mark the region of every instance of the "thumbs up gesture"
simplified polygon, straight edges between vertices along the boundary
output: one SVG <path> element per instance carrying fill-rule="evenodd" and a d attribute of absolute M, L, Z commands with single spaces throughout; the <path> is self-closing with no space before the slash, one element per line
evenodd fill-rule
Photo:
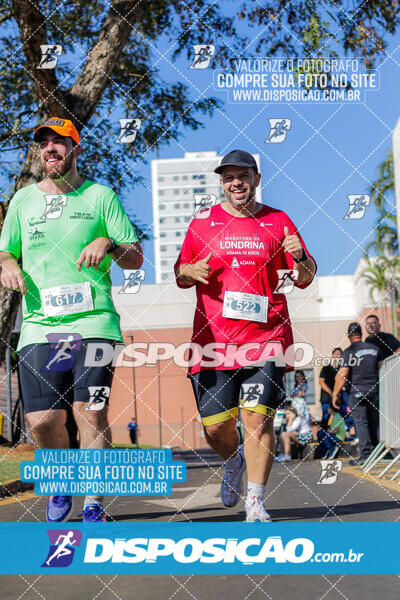
<path fill-rule="evenodd" d="M 284 250 L 292 255 L 293 258 L 300 259 L 303 254 L 303 248 L 301 243 L 299 237 L 295 234 L 290 235 L 288 227 L 284 225 L 284 239 L 282 243 Z"/>

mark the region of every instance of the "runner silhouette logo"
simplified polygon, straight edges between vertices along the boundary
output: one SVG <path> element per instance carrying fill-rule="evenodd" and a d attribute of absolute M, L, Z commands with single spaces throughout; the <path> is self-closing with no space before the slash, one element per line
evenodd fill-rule
<path fill-rule="evenodd" d="M 90 396 L 88 404 L 86 410 L 99 411 L 103 409 L 109 397 L 110 393 L 110 386 L 89 386 L 88 388 Z"/>
<path fill-rule="evenodd" d="M 79 530 L 66 529 L 62 530 L 56 529 L 46 530 L 49 537 L 50 545 L 47 557 L 41 566 L 45 568 L 59 568 L 68 567 L 72 562 L 74 557 L 75 549 L 80 546 L 82 539 L 82 532 Z"/>
<path fill-rule="evenodd" d="M 46 335 L 49 342 L 49 355 L 47 361 L 42 370 L 43 371 L 54 371 L 65 372 L 72 368 L 75 358 L 75 351 L 81 350 L 80 349 L 82 341 L 82 335 L 75 333 L 70 334 L 64 333 L 59 334 L 55 333 Z"/>

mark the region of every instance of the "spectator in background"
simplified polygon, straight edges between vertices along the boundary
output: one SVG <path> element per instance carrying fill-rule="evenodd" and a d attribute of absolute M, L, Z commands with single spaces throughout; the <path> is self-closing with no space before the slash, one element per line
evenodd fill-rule
<path fill-rule="evenodd" d="M 380 331 L 380 323 L 378 317 L 373 314 L 366 316 L 365 328 L 368 334 L 369 334 L 364 341 L 375 345 L 380 349 L 382 356 L 382 360 L 383 360 L 400 351 L 400 341 L 392 334 Z"/>
<path fill-rule="evenodd" d="M 360 447 L 360 458 L 349 463 L 361 466 L 379 441 L 379 369 L 382 363 L 382 355 L 379 348 L 375 345 L 362 341 L 362 333 L 361 326 L 355 321 L 348 326 L 348 335 L 351 345 L 343 351 L 341 365 L 335 379 L 332 401 L 336 407 L 340 408 L 339 395 L 347 380 L 351 382 L 349 401 L 350 406 L 355 423 Z"/>
<path fill-rule="evenodd" d="M 129 422 L 128 427 L 130 439 L 132 444 L 135 445 L 137 444 L 137 425 L 136 420 L 133 416 L 132 418 L 133 419 Z"/>
<path fill-rule="evenodd" d="M 291 393 L 291 397 L 305 397 L 307 393 L 308 387 L 307 380 L 303 370 L 296 370 L 294 379 L 295 381 L 295 385 Z"/>
<path fill-rule="evenodd" d="M 339 449 L 337 443 L 345 441 L 346 430 L 346 426 L 343 418 L 340 414 L 338 408 L 330 401 L 328 408 L 329 417 L 328 420 L 328 430 L 326 431 L 321 428 L 317 433 L 318 440 L 321 446 L 324 447 L 325 451 L 323 458 L 332 459 L 336 456 Z"/>
<path fill-rule="evenodd" d="M 332 398 L 336 375 L 338 371 L 339 364 L 339 360 L 342 354 L 341 348 L 335 347 L 332 352 L 331 364 L 322 367 L 319 377 L 319 383 L 321 390 L 320 401 L 322 412 L 322 419 L 320 425 L 323 429 L 327 429 L 327 427 L 329 416 L 328 408 Z"/>
<path fill-rule="evenodd" d="M 286 431 L 281 432 L 281 438 L 283 449 L 283 453 L 275 458 L 275 461 L 280 462 L 287 462 L 292 460 L 290 447 L 292 442 L 304 447 L 313 439 L 310 423 L 306 418 L 301 417 L 293 406 L 288 406 L 285 411 L 286 425 Z"/>

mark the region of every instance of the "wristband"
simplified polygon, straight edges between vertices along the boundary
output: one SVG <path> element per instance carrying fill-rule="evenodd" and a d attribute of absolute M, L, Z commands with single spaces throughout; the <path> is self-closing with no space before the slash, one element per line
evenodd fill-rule
<path fill-rule="evenodd" d="M 111 246 L 107 251 L 107 254 L 109 254 L 116 250 L 117 247 L 118 249 L 119 244 L 117 244 L 113 238 L 109 237 L 110 238 L 106 238 L 111 242 L 112 245 Z"/>
<path fill-rule="evenodd" d="M 302 256 L 298 259 L 297 259 L 292 256 L 294 262 L 299 263 L 304 261 L 308 259 L 308 256 L 303 247 L 303 252 Z"/>

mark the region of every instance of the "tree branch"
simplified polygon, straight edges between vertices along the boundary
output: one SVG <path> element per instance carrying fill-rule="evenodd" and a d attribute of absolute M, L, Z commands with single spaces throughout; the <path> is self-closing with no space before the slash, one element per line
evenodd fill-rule
<path fill-rule="evenodd" d="M 112 72 L 130 35 L 139 10 L 141 2 L 137 0 L 113 0 L 109 12 L 101 29 L 96 43 L 93 47 L 83 71 L 78 77 L 69 94 L 70 100 L 76 119 L 80 121 L 75 124 L 79 130 L 91 117 L 106 87 L 110 84 Z"/>
<path fill-rule="evenodd" d="M 19 130 L 17 130 L 11 129 L 1 134 L 0 135 L 0 142 L 1 142 L 7 139 L 11 139 L 18 135 L 29 134 L 27 133 L 32 133 L 35 131 L 36 127 L 32 127 L 30 128 L 26 128 Z"/>
<path fill-rule="evenodd" d="M 45 22 L 45 18 L 40 8 L 37 3 L 30 0 L 13 0 L 13 9 L 18 25 L 23 49 L 26 59 L 26 68 L 33 82 L 33 95 L 42 108 L 47 115 L 54 115 L 62 117 L 66 117 L 69 111 L 64 108 L 63 95 L 59 89 L 55 69 L 37 69 L 42 54 L 40 46 L 48 43 Z"/>

